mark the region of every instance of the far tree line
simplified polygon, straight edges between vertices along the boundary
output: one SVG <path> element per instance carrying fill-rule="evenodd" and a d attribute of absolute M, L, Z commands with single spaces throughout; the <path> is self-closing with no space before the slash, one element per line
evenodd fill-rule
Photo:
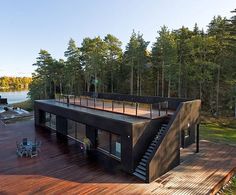
<path fill-rule="evenodd" d="M 138 95 L 150 95 L 166 97 L 193 98 L 198 98 L 202 100 L 203 104 L 203 109 L 216 115 L 223 114 L 232 114 L 236 103 L 236 15 L 229 19 L 218 16 L 213 18 L 206 31 L 201 30 L 196 23 L 193 30 L 183 26 L 175 30 L 170 30 L 164 25 L 157 34 L 156 41 L 152 44 L 148 41 L 144 40 L 142 33 L 133 31 L 124 51 L 121 49 L 122 43 L 118 38 L 113 35 L 109 34 L 102 38 L 99 36 L 92 38 L 87 37 L 83 39 L 80 48 L 72 38 L 69 41 L 68 47 L 64 53 L 65 60 L 61 59 L 54 59 L 47 50 L 40 50 L 39 55 L 34 65 L 37 69 L 33 75 L 33 81 L 30 86 L 29 96 L 33 99 L 53 98 L 56 93 L 73 94 L 78 95 L 85 91 L 120 93 Z M 151 50 L 146 49 L 151 44 Z M 232 13 L 236 14 L 236 8 Z"/>
<path fill-rule="evenodd" d="M 1 90 L 18 89 L 28 89 L 29 84 L 31 83 L 32 79 L 31 77 L 12 77 L 2 76 L 4 77 L 0 77 L 0 88 Z"/>

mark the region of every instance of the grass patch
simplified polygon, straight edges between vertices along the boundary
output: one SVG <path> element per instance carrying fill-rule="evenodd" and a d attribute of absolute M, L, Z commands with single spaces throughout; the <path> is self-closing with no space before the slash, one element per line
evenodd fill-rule
<path fill-rule="evenodd" d="M 222 193 L 224 195 L 231 195 L 236 194 L 236 176 L 234 177 L 233 178 L 231 181 L 230 185 L 225 188 Z"/>
<path fill-rule="evenodd" d="M 217 123 L 204 123 L 206 124 L 201 124 L 200 129 L 200 138 L 203 139 L 209 140 L 214 142 L 225 143 L 229 144 L 236 145 L 236 128 L 234 127 L 228 127 L 224 125 Z"/>
<path fill-rule="evenodd" d="M 33 102 L 31 100 L 27 100 L 22 102 L 12 104 L 12 106 L 21 108 L 30 112 L 33 111 Z"/>

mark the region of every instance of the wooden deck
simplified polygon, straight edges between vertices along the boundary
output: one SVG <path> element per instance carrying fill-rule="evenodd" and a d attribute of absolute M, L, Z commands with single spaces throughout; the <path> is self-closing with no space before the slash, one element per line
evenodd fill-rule
<path fill-rule="evenodd" d="M 194 146 L 181 151 L 182 157 L 182 164 L 150 184 L 143 183 L 134 177 L 118 170 L 113 171 L 109 169 L 109 162 L 100 164 L 93 160 L 87 158 L 80 153 L 78 145 L 71 141 L 65 143 L 59 140 L 55 134 L 51 134 L 42 129 L 35 130 L 33 121 L 26 121 L 0 127 L 0 194 L 101 194 L 195 194 L 206 194 L 224 178 L 236 165 L 236 148 L 228 145 L 221 145 L 205 141 L 200 141 L 200 153 L 193 155 Z M 42 141 L 42 151 L 39 157 L 35 158 L 18 158 L 15 153 L 15 143 L 24 137 L 33 139 L 36 137 Z"/>

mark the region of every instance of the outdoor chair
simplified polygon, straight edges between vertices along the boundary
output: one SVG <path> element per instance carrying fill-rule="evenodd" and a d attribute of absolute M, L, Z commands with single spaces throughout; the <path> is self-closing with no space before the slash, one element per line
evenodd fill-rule
<path fill-rule="evenodd" d="M 23 142 L 22 140 L 23 145 L 27 145 L 27 138 L 23 138 Z"/>
<path fill-rule="evenodd" d="M 17 147 L 16 152 L 18 156 L 22 157 L 24 155 L 28 156 L 28 152 L 22 145 L 17 142 L 16 143 Z"/>
<path fill-rule="evenodd" d="M 36 157 L 38 154 L 37 147 L 36 146 L 32 146 L 32 151 L 31 149 L 29 156 L 30 154 L 31 159 L 33 157 Z"/>
<path fill-rule="evenodd" d="M 42 142 L 40 141 L 35 142 L 36 144 L 35 145 L 38 151 L 41 152 L 41 148 Z"/>
<path fill-rule="evenodd" d="M 17 155 L 21 157 L 23 156 L 23 152 L 22 148 L 18 142 L 16 142 L 16 147 L 17 145 L 16 151 Z"/>
<path fill-rule="evenodd" d="M 22 155 L 21 158 L 24 154 L 27 158 L 29 155 L 29 151 L 25 148 L 23 146 L 22 151 Z"/>

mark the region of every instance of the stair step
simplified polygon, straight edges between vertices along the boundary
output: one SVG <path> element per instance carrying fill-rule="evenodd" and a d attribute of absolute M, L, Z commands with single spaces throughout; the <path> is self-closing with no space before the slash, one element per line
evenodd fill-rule
<path fill-rule="evenodd" d="M 147 162 L 147 159 L 142 158 L 141 161 L 142 163 L 143 161 L 146 165 Z"/>
<path fill-rule="evenodd" d="M 151 143 L 151 146 L 155 147 L 156 145 L 156 143 Z"/>
<path fill-rule="evenodd" d="M 147 152 L 146 150 L 145 155 L 149 155 L 150 156 L 152 152 L 148 151 Z"/>
<path fill-rule="evenodd" d="M 168 124 L 162 124 L 162 126 L 166 127 Z"/>
<path fill-rule="evenodd" d="M 136 172 L 144 176 L 146 176 L 146 172 L 138 168 L 136 168 L 135 171 Z"/>
<path fill-rule="evenodd" d="M 140 170 L 146 171 L 146 167 L 141 165 L 138 165 L 137 168 L 142 169 Z"/>
<path fill-rule="evenodd" d="M 154 140 L 150 143 L 155 144 L 158 142 L 155 140 Z"/>
<path fill-rule="evenodd" d="M 154 146 L 152 146 L 150 145 L 148 149 L 152 150 L 153 151 L 154 150 Z"/>
<path fill-rule="evenodd" d="M 151 149 L 146 150 L 151 153 L 154 151 Z"/>
<path fill-rule="evenodd" d="M 145 163 L 141 161 L 141 162 L 138 164 L 143 166 L 146 167 L 146 163 Z"/>
<path fill-rule="evenodd" d="M 135 172 L 132 174 L 143 180 L 147 180 L 145 179 L 147 178 L 142 175 L 136 172 Z"/>
<path fill-rule="evenodd" d="M 151 155 L 144 155 L 143 158 L 148 159 L 150 156 Z"/>

